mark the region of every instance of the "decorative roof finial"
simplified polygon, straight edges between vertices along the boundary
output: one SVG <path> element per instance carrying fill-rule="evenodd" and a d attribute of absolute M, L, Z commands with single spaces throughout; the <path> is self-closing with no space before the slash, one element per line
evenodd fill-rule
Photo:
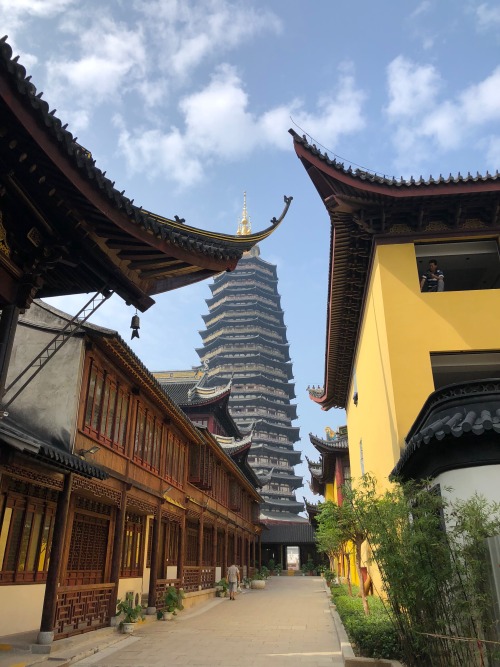
<path fill-rule="evenodd" d="M 243 205 L 242 218 L 238 225 L 237 235 L 242 236 L 251 235 L 251 224 L 247 214 L 246 197 L 246 192 L 244 192 L 244 201 Z"/>

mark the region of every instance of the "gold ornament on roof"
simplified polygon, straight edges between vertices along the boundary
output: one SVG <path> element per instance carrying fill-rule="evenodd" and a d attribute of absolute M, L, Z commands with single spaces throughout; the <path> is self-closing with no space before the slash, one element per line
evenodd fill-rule
<path fill-rule="evenodd" d="M 238 225 L 237 235 L 242 236 L 251 235 L 251 225 L 250 220 L 247 213 L 246 198 L 246 192 L 244 192 L 244 201 L 243 205 L 242 218 Z"/>
<path fill-rule="evenodd" d="M 326 439 L 327 441 L 331 441 L 335 439 L 336 433 L 333 429 L 327 426 L 326 428 L 325 426 Z"/>

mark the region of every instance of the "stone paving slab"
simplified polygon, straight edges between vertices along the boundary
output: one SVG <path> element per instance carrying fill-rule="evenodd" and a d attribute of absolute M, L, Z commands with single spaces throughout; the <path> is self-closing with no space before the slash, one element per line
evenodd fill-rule
<path fill-rule="evenodd" d="M 150 623 L 136 629 L 133 643 L 118 645 L 77 662 L 78 667 L 163 667 L 167 665 L 177 667 L 319 667 L 343 667 L 343 661 L 322 580 L 311 577 L 271 577 L 264 590 L 244 590 L 233 603 L 228 599 L 219 599 L 191 613 L 180 613 L 174 621 Z"/>

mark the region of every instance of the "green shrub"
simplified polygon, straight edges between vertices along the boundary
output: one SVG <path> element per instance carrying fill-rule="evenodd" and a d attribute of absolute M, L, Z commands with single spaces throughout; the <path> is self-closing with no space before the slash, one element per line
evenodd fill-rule
<path fill-rule="evenodd" d="M 402 655 L 398 634 L 382 601 L 376 597 L 369 597 L 370 614 L 368 616 L 364 614 L 361 598 L 357 596 L 359 588 L 353 585 L 353 596 L 349 596 L 347 585 L 333 585 L 331 589 L 332 593 L 332 600 L 335 604 L 340 617 L 351 642 L 356 648 L 358 653 L 363 657 L 394 659 L 400 659 Z"/>

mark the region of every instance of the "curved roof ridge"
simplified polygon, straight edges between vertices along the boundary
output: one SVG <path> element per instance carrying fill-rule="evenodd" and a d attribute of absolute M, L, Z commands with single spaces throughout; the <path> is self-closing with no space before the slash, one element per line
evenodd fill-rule
<path fill-rule="evenodd" d="M 302 144 L 309 152 L 339 172 L 356 179 L 381 184 L 398 188 L 415 186 L 419 187 L 426 186 L 434 186 L 442 184 L 469 182 L 483 182 L 500 180 L 500 175 L 498 169 L 493 175 L 487 171 L 485 176 L 477 172 L 474 177 L 469 171 L 465 177 L 459 172 L 454 176 L 450 173 L 447 177 L 440 174 L 438 178 L 434 178 L 431 174 L 426 180 L 421 176 L 417 179 L 411 175 L 409 179 L 397 178 L 363 168 L 357 167 L 353 168 L 352 164 L 346 167 L 344 162 L 340 161 L 335 158 L 331 159 L 326 151 L 323 152 L 314 144 L 309 143 L 305 135 L 299 136 L 293 129 L 289 129 L 289 133 L 293 136 L 294 142 Z"/>

